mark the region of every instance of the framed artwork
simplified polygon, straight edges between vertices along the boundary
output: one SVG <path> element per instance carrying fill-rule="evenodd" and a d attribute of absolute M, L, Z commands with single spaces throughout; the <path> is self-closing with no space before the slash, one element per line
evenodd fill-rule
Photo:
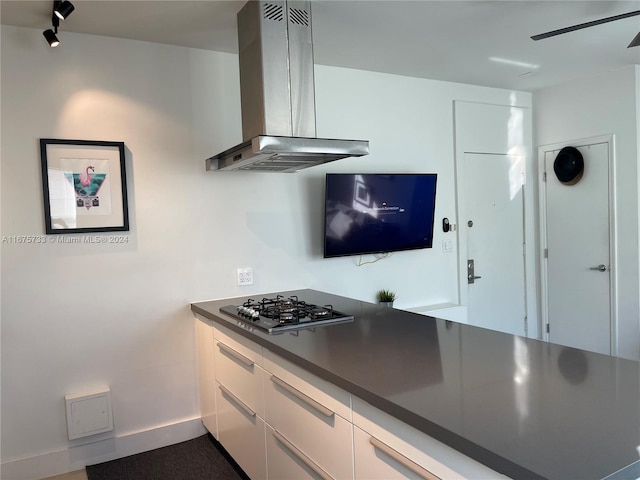
<path fill-rule="evenodd" d="M 129 231 L 129 225 L 125 165 L 124 142 L 47 139 L 40 139 L 42 178 L 44 206 L 45 228 L 47 234 L 58 234 L 96 232 Z"/>

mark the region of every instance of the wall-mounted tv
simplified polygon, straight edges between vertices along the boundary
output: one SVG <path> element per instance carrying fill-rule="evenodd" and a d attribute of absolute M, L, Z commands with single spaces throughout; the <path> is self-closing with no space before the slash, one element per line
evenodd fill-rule
<path fill-rule="evenodd" d="M 372 254 L 432 247 L 433 239 L 437 174 L 348 174 L 337 173 L 326 175 L 325 205 L 324 258 L 352 255 Z"/>

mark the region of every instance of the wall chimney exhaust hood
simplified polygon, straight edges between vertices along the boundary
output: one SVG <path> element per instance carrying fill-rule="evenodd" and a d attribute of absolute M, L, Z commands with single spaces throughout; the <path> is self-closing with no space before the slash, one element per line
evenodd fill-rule
<path fill-rule="evenodd" d="M 311 6 L 309 1 L 272 0 L 268 1 L 249 1 L 237 14 L 242 118 L 243 143 L 206 160 L 207 170 L 214 171 L 248 170 L 253 171 L 290 172 L 343 158 L 367 155 L 369 151 L 369 141 L 316 138 L 313 46 L 311 26 Z"/>

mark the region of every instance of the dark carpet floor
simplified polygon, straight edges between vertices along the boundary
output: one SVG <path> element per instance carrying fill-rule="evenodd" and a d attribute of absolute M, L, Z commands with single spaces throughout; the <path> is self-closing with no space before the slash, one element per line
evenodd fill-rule
<path fill-rule="evenodd" d="M 247 480 L 248 478 L 226 452 L 223 448 L 211 435 L 207 434 L 200 437 L 173 445 L 107 462 L 86 467 L 88 480 Z"/>

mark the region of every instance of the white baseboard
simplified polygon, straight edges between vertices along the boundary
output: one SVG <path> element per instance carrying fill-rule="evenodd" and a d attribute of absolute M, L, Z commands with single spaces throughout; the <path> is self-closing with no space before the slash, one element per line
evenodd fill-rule
<path fill-rule="evenodd" d="M 65 449 L 21 459 L 5 462 L 0 465 L 0 479 L 5 480 L 34 480 L 82 469 L 86 466 L 104 462 L 170 445 L 195 438 L 206 433 L 200 417 L 194 417 L 140 431 L 126 433 L 86 444 L 71 446 Z"/>

